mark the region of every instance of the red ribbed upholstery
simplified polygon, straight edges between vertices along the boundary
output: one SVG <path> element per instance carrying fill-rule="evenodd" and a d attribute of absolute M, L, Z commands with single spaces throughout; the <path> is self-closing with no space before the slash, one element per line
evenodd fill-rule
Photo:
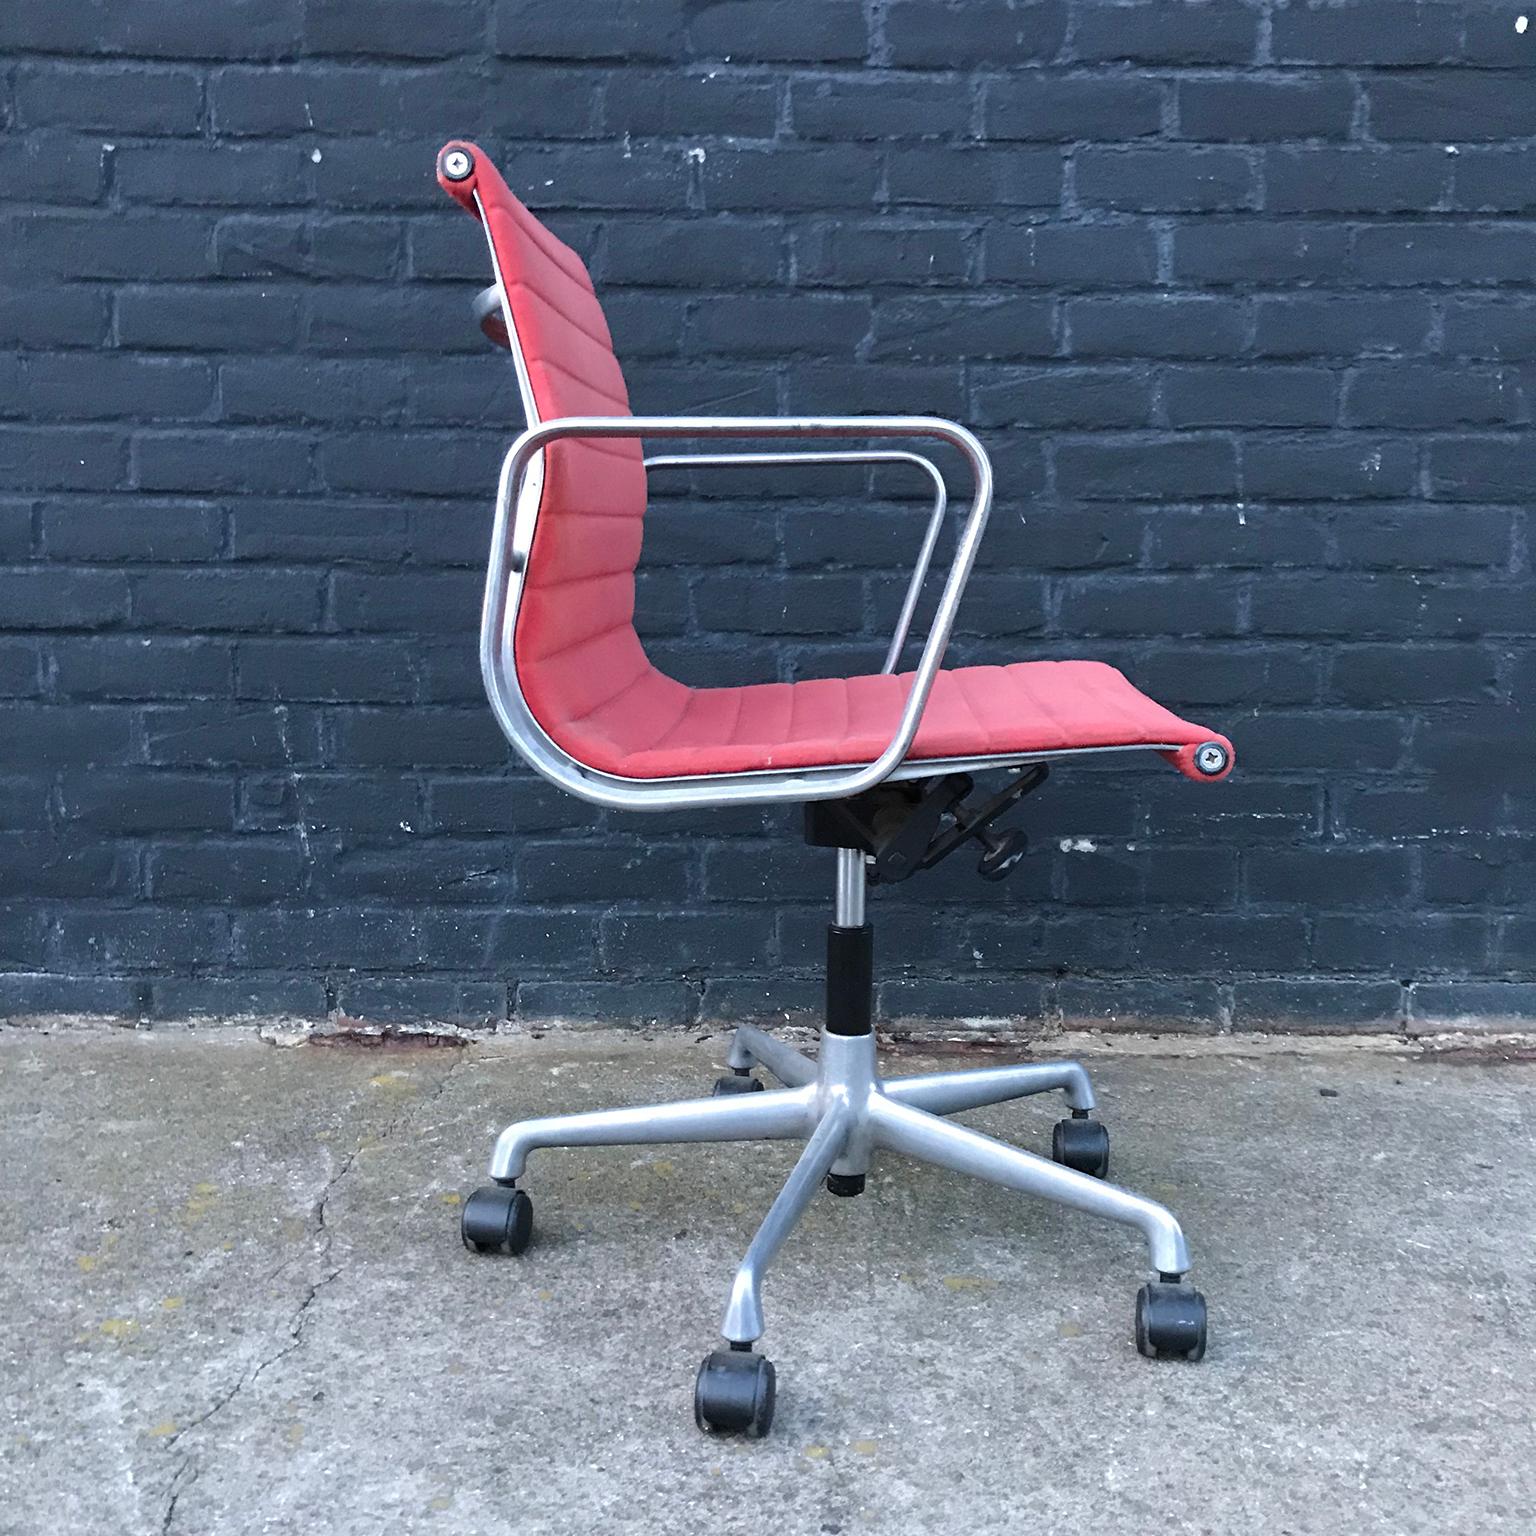
<path fill-rule="evenodd" d="M 518 678 L 532 715 L 559 746 L 586 766 L 629 777 L 653 778 L 862 763 L 877 757 L 894 735 L 911 674 L 709 689 L 692 689 L 660 673 L 649 663 L 633 627 L 634 573 L 640 554 L 646 486 L 638 440 L 563 440 L 545 448 L 545 483 L 514 636 Z M 1207 782 L 1192 763 L 1194 746 L 1226 738 L 1176 716 L 1135 689 L 1118 671 L 1102 663 L 1070 660 L 946 670 L 937 679 L 911 752 L 913 758 L 1009 755 L 1111 746 L 1166 746 L 1180 771 Z M 579 257 L 536 221 L 476 145 L 454 142 L 473 157 L 473 172 L 460 183 L 439 176 L 443 189 L 474 214 L 477 191 L 505 284 L 540 420 L 577 415 L 629 415 L 626 389 L 589 275 Z"/>

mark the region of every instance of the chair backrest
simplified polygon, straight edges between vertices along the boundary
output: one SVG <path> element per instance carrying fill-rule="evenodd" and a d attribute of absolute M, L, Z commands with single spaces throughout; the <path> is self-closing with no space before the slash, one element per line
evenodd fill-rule
<path fill-rule="evenodd" d="M 638 439 L 566 440 L 545 447 L 538 519 L 513 638 L 519 681 L 532 715 L 557 743 L 565 744 L 568 727 L 650 674 L 655 675 L 634 630 L 635 570 L 640 554 L 647 485 Z M 482 221 L 510 312 L 510 334 L 530 422 L 569 416 L 626 416 L 630 414 L 626 387 L 589 274 L 579 256 L 540 224 L 509 189 L 490 159 L 473 143 L 453 141 L 438 156 L 438 177 L 443 190 Z M 454 180 L 444 172 L 445 159 L 456 149 L 470 158 L 469 174 Z"/>

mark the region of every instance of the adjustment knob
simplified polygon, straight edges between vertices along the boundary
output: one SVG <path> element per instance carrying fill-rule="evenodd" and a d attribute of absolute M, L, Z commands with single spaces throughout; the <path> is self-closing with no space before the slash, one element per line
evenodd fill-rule
<path fill-rule="evenodd" d="M 982 829 L 973 834 L 984 850 L 978 864 L 978 874 L 990 881 L 1001 881 L 1013 870 L 1026 854 L 1028 847 L 1028 836 L 1020 830 L 997 833 Z"/>

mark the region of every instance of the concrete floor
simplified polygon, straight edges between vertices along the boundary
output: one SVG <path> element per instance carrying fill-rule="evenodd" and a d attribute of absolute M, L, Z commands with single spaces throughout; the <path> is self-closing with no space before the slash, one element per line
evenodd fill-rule
<path fill-rule="evenodd" d="M 732 1268 L 795 1153 L 791 1145 L 538 1153 L 529 1173 L 538 1236 L 521 1260 L 471 1257 L 457 1241 L 457 1212 L 504 1120 L 531 1112 L 688 1095 L 713 1079 L 723 1043 L 569 1035 L 451 1048 L 276 1048 L 237 1030 L 205 1034 L 0 1031 L 0 1285 L 0 1530 L 9 1533 L 480 1532 L 851 1533 L 1303 1533 L 1528 1532 L 1536 1527 L 1536 1076 L 1528 1066 L 1424 1061 L 1354 1049 L 1259 1057 L 1122 1041 L 1091 1057 L 1121 1181 L 1169 1202 L 1184 1220 L 1212 1311 L 1212 1349 L 1202 1366 L 1141 1360 L 1130 1341 L 1131 1303 L 1145 1260 L 1132 1233 L 896 1159 L 878 1165 L 862 1200 L 820 1199 L 768 1280 L 766 1349 L 780 1369 L 779 1413 L 770 1440 L 744 1444 L 701 1437 L 690 1420 L 693 1370 L 714 1339 Z M 1046 1146 L 1057 1105 L 1041 1099 L 967 1117 L 1035 1149 Z"/>

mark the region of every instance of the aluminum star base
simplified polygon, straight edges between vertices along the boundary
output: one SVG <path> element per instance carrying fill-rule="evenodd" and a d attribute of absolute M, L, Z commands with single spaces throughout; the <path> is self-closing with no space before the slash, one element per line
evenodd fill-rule
<path fill-rule="evenodd" d="M 535 1148 L 802 1139 L 806 1148 L 771 1207 L 736 1272 L 721 1331 L 728 1346 L 744 1349 L 763 1334 L 762 1284 L 768 1266 L 829 1174 L 850 1178 L 865 1174 L 876 1151 L 893 1151 L 1135 1227 L 1147 1240 L 1152 1267 L 1165 1282 L 1181 1277 L 1190 1267 L 1187 1247 L 1178 1222 L 1162 1205 L 942 1118 L 947 1114 L 1059 1089 L 1072 1110 L 1087 1113 L 1095 1104 L 1087 1073 L 1077 1062 L 1054 1062 L 882 1079 L 877 1070 L 874 1033 L 840 1034 L 824 1029 L 815 1060 L 750 1026 L 736 1032 L 727 1063 L 739 1073 L 761 1066 L 784 1086 L 779 1089 L 526 1120 L 510 1125 L 498 1138 L 490 1171 L 497 1184 L 509 1186 L 524 1175 L 528 1154 Z"/>

